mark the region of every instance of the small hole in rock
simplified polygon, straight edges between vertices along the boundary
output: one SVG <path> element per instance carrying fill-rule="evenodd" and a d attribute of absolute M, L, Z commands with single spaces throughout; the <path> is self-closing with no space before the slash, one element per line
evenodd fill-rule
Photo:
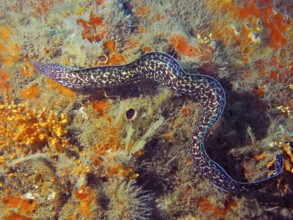
<path fill-rule="evenodd" d="M 136 117 L 137 113 L 135 109 L 131 108 L 127 110 L 125 116 L 126 114 L 126 119 L 132 121 L 130 120 L 134 120 Z"/>

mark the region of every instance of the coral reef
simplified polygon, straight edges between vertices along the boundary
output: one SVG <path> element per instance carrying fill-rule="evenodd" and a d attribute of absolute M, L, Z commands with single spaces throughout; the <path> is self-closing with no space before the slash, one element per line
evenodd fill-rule
<path fill-rule="evenodd" d="M 3 0 L 0 4 L 0 205 L 0 219 L 191 219 L 289 219 L 293 217 L 292 188 L 293 177 L 292 76 L 293 22 L 291 1 L 278 0 L 225 1 L 215 0 L 172 0 L 168 1 L 108 0 L 85 1 L 79 0 Z M 133 86 L 91 91 L 73 91 L 37 73 L 31 65 L 31 61 L 38 61 L 85 67 L 125 64 L 150 51 L 164 52 L 176 57 L 188 72 L 204 73 L 219 79 L 228 95 L 227 107 L 222 118 L 208 135 L 206 146 L 208 154 L 225 168 L 235 179 L 252 181 L 259 178 L 265 167 L 270 168 L 276 154 L 282 153 L 285 158 L 285 169 L 281 178 L 266 189 L 243 195 L 231 195 L 216 189 L 196 172 L 189 154 L 188 144 L 197 118 L 201 109 L 200 105 L 185 97 L 180 96 L 149 82 L 144 82 Z"/>
<path fill-rule="evenodd" d="M 45 108 L 41 110 L 31 109 L 28 107 L 21 103 L 17 104 L 12 101 L 10 102 L 6 99 L 3 104 L 0 105 L 1 116 L 0 123 L 0 129 L 1 139 L 0 143 L 2 151 L 5 155 L 7 154 L 15 153 L 19 150 L 25 154 L 30 151 L 35 152 L 41 149 L 46 145 L 49 145 L 53 149 L 57 151 L 63 151 L 66 147 L 69 140 L 66 136 L 67 131 L 65 126 L 68 122 L 63 113 L 58 117 L 51 111 L 48 113 Z M 14 149 L 10 149 L 12 145 Z"/>

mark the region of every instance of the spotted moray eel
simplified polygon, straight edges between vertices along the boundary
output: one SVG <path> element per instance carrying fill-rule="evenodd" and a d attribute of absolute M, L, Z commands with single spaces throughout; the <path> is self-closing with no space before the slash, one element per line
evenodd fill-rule
<path fill-rule="evenodd" d="M 185 72 L 177 61 L 172 57 L 166 54 L 157 52 L 153 52 L 144 55 L 129 64 L 117 66 L 100 66 L 92 68 L 80 69 L 58 65 L 37 62 L 33 64 L 37 70 L 64 86 L 74 89 L 82 89 L 107 88 L 122 85 L 127 85 L 147 79 L 152 80 L 176 92 L 189 96 L 203 106 L 203 111 L 197 126 L 195 128 L 192 139 L 191 153 L 195 166 L 202 174 L 206 178 L 215 186 L 220 189 L 227 192 L 238 193 L 259 189 L 270 183 L 278 177 L 283 169 L 283 156 L 277 155 L 275 161 L 275 171 L 272 175 L 265 179 L 253 182 L 239 182 L 235 180 L 218 164 L 208 156 L 204 147 L 204 140 L 206 135 L 214 124 L 216 123 L 221 116 L 225 106 L 226 100 L 225 91 L 219 82 L 210 76 L 198 74 L 191 75 Z"/>

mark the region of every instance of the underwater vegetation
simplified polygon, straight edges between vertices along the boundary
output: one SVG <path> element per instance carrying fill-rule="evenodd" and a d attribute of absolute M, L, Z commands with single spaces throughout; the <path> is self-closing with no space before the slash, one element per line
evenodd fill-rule
<path fill-rule="evenodd" d="M 293 185 L 292 70 L 293 32 L 292 2 L 280 0 L 221 1 L 215 0 L 172 0 L 168 1 L 104 0 L 87 1 L 75 0 L 29 0 L 23 1 L 5 0 L 0 3 L 0 196 L 0 219 L 209 219 L 290 219 L 293 215 L 292 189 Z M 232 177 L 240 181 L 252 181 L 263 178 L 262 174 L 273 165 L 276 154 L 283 154 L 285 168 L 280 178 L 265 189 L 245 194 L 230 194 L 217 190 L 195 170 L 188 148 L 193 129 L 202 109 L 199 104 L 150 82 L 120 88 L 78 92 L 64 87 L 35 71 L 31 62 L 57 63 L 68 66 L 93 67 L 99 65 L 114 65 L 128 63 L 149 52 L 165 52 L 176 58 L 187 72 L 197 72 L 209 75 L 219 80 L 227 93 L 227 105 L 222 117 L 207 137 L 206 148 L 211 158 L 223 166 Z M 268 176 L 274 171 L 269 169 Z"/>

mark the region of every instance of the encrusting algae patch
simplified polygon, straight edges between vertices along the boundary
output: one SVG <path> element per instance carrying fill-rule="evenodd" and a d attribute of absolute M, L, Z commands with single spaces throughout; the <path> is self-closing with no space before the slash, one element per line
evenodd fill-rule
<path fill-rule="evenodd" d="M 186 0 L 178 1 L 98 0 L 94 1 L 68 0 L 29 0 L 25 1 L 5 0 L 0 3 L 0 197 L 0 219 L 164 219 L 291 219 L 293 215 L 292 190 L 293 172 L 292 83 L 293 18 L 291 1 L 265 1 L 261 0 L 243 1 Z M 111 89 L 96 89 L 92 91 L 77 91 L 64 87 L 34 70 L 32 63 L 37 61 L 77 67 L 92 67 L 104 65 L 121 65 L 131 62 L 146 53 L 155 51 L 163 52 L 175 57 L 187 72 L 207 74 L 219 80 L 227 93 L 227 104 L 222 117 L 206 138 L 205 146 L 210 157 L 226 169 L 231 176 L 240 181 L 251 181 L 264 178 L 261 174 L 269 169 L 266 175 L 270 175 L 276 154 L 284 154 L 284 171 L 280 178 L 263 190 L 244 194 L 232 194 L 219 191 L 199 174 L 194 167 L 189 151 L 189 142 L 202 108 L 187 97 L 178 95 L 153 83 L 147 82 Z"/>

